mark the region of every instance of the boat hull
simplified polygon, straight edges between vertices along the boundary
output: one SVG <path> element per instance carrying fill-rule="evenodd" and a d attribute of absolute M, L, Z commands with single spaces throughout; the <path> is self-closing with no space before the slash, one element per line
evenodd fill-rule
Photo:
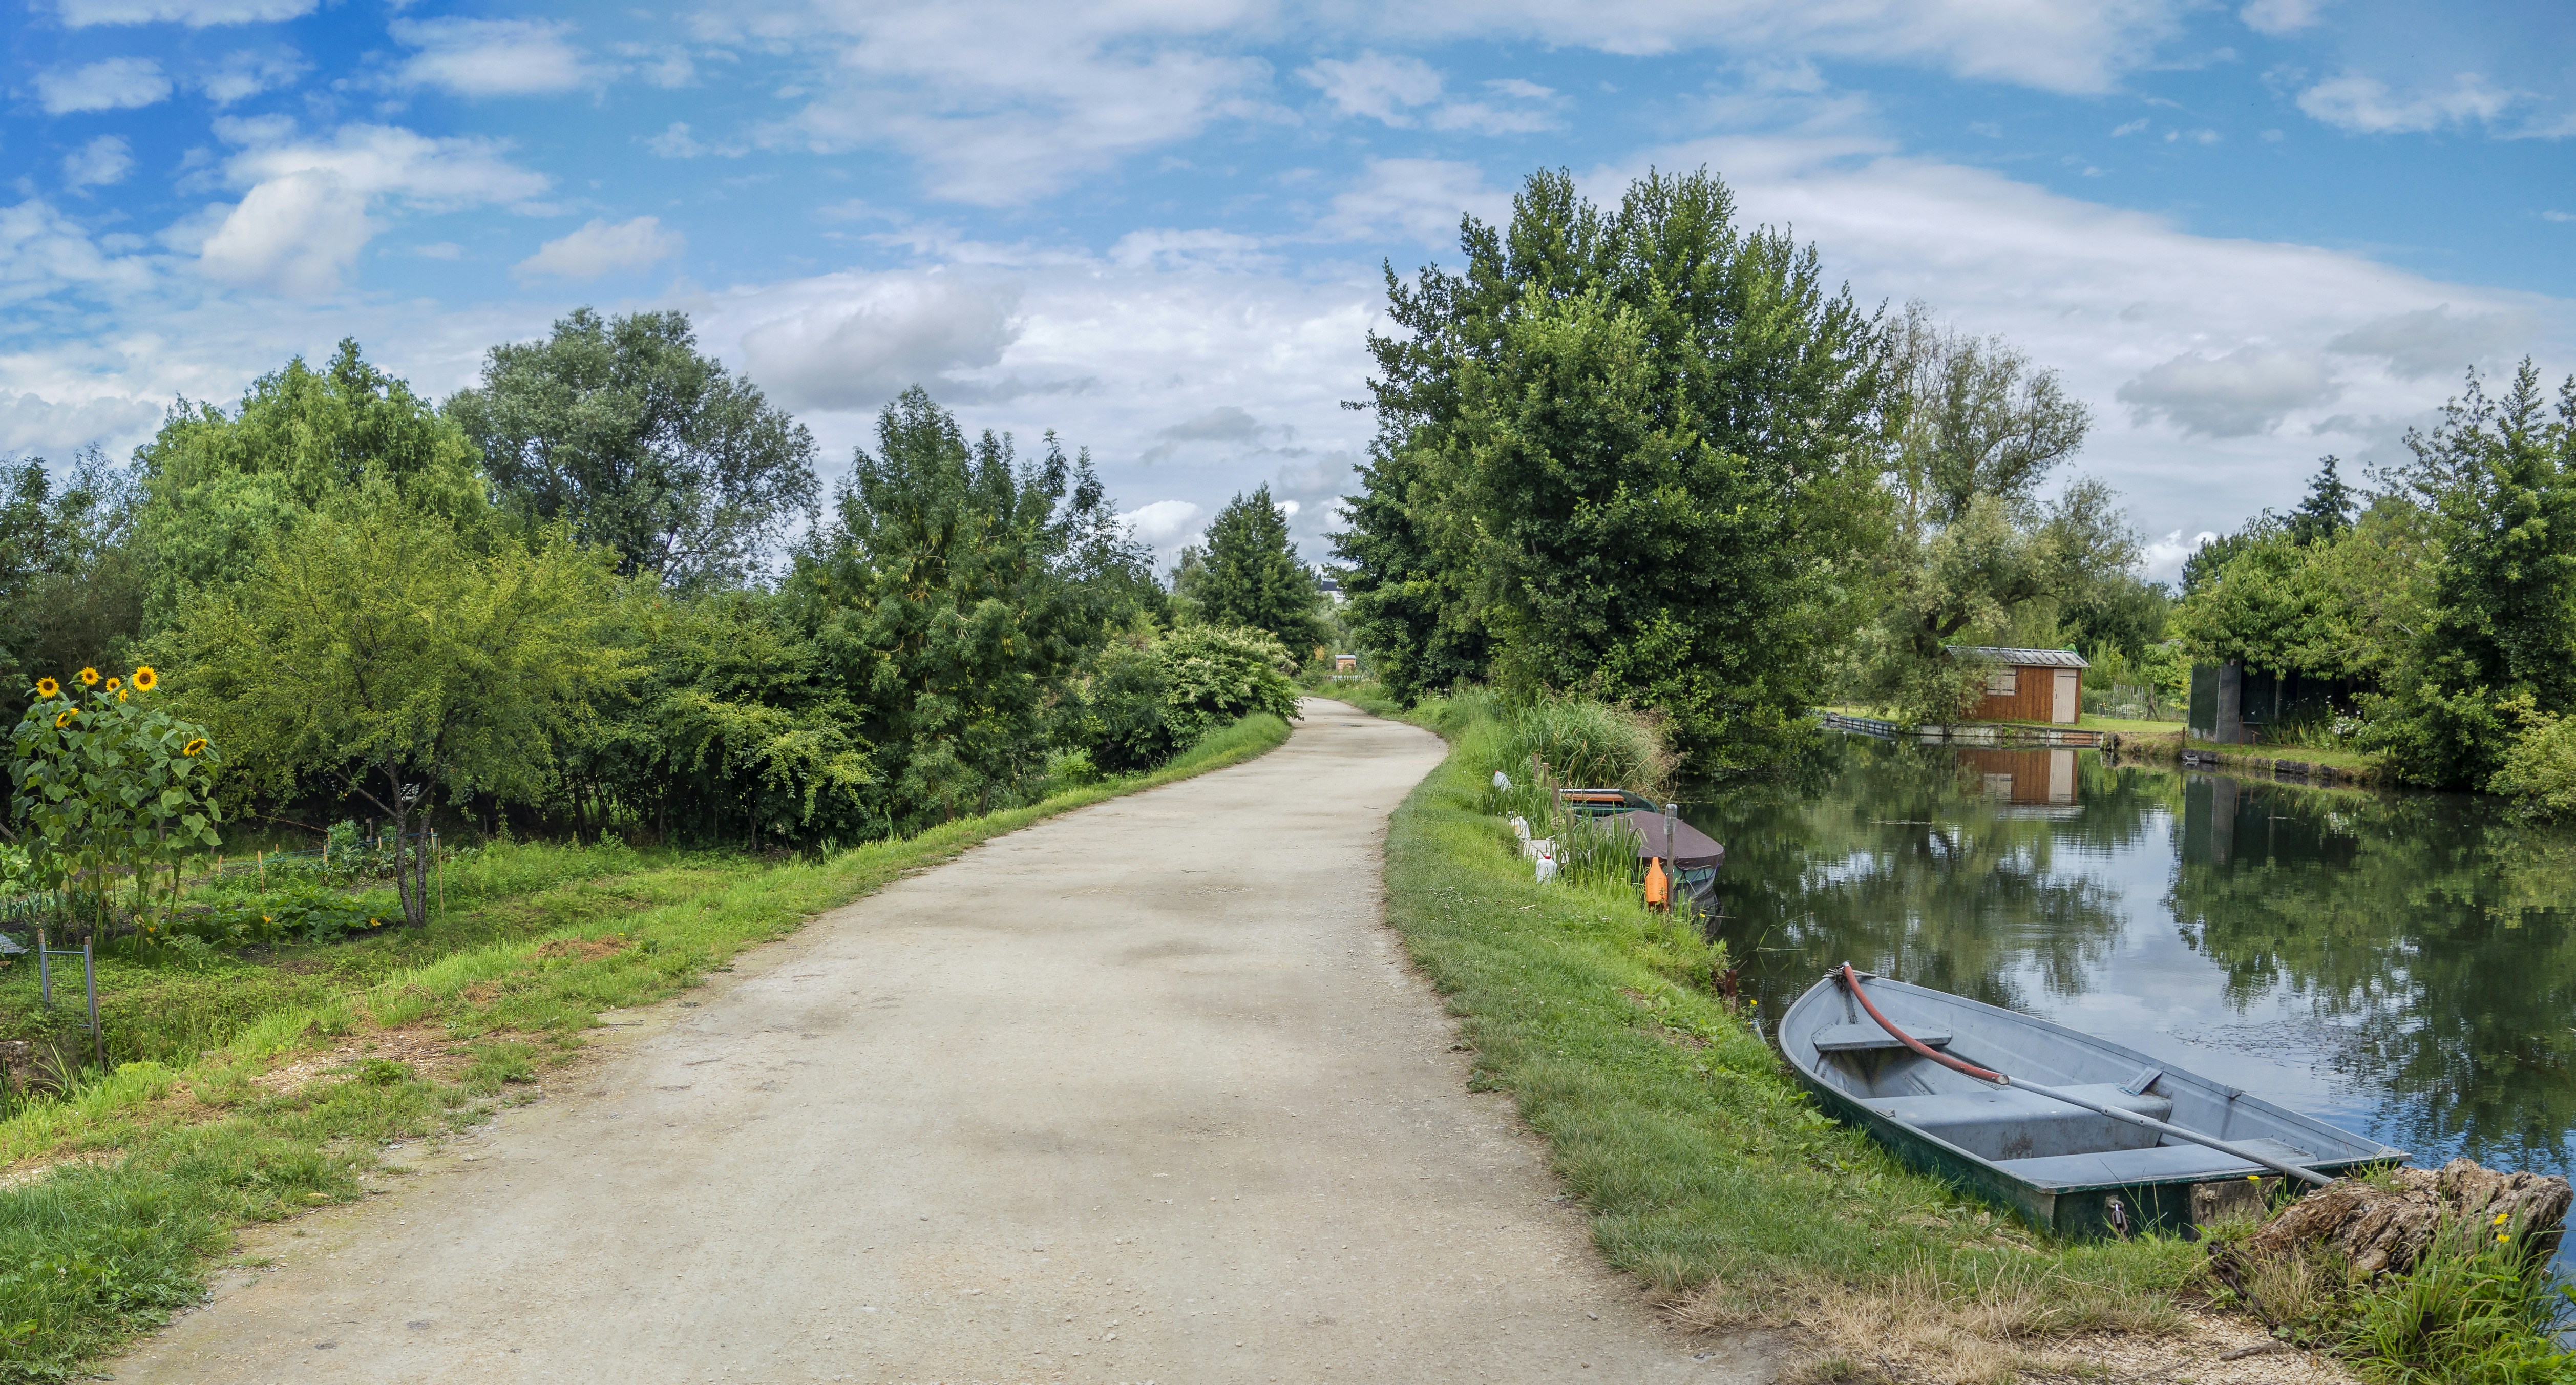
<path fill-rule="evenodd" d="M 1995 1090 L 1939 1069 L 1886 1041 L 1871 1054 L 1852 1053 L 1854 1034 L 1875 1035 L 1829 978 L 1792 1004 L 1776 1033 L 1790 1066 L 1827 1115 L 1866 1132 L 1901 1162 L 2060 1238 L 2085 1239 L 2159 1231 L 2188 1235 L 2213 1218 L 2261 1211 L 2281 1180 L 2275 1175 L 2247 1176 L 2255 1167 L 2217 1155 L 2176 1176 L 2090 1181 L 2020 1177 L 1991 1151 L 1970 1150 L 1877 1106 L 1905 1107 L 1912 1096 L 1898 1078 L 1909 1067 L 1960 1089 Z M 2165 1068 L 2142 1054 L 2052 1023 L 1924 988 L 1864 976 L 1869 992 L 1901 1027 L 1925 1036 L 1955 1028 L 1965 1046 L 1959 1056 L 2050 1083 L 2110 1082 L 2153 1074 L 2141 1089 L 2175 1097 L 2209 1123 L 2189 1126 L 2235 1142 L 2269 1134 L 2308 1152 L 2299 1162 L 2329 1177 L 2404 1161 L 2403 1153 L 2187 1072 Z M 2181 1143 L 2167 1135 L 2160 1150 L 2151 1143 L 2114 1157 L 2132 1160 L 2177 1153 Z M 2023 1159 L 2042 1168 L 2066 1162 Z"/>

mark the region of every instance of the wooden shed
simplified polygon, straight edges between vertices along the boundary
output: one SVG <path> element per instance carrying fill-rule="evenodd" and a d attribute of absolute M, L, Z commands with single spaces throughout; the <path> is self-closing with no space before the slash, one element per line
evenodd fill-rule
<path fill-rule="evenodd" d="M 1948 652 L 1954 657 L 1973 658 L 1992 665 L 1983 697 L 1965 714 L 1969 720 L 2039 722 L 2073 725 L 2080 719 L 2080 674 L 2089 665 L 2083 657 L 2071 651 L 2021 648 L 1950 646 Z"/>

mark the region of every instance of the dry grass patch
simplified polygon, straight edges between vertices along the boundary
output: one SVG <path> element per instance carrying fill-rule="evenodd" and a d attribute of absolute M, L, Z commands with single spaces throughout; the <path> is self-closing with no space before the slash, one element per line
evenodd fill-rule
<path fill-rule="evenodd" d="M 2035 1385 L 2039 1382 L 2189 1382 L 2193 1385 L 2351 1385 L 2355 1378 L 2333 1360 L 2277 1342 L 2254 1323 L 2155 1293 L 2116 1306 L 2048 1272 L 1965 1284 L 1920 1265 L 1880 1281 L 1858 1283 L 1817 1279 L 1759 1287 L 1713 1284 L 1669 1311 L 1692 1331 L 1777 1330 L 1794 1344 L 1795 1363 L 1783 1378 L 1798 1385 Z"/>
<path fill-rule="evenodd" d="M 621 934 L 600 938 L 558 939 L 542 943 L 536 950 L 538 957 L 553 959 L 568 959 L 578 961 L 590 961 L 610 956 L 630 946 L 632 942 Z"/>
<path fill-rule="evenodd" d="M 305 1055 L 250 1077 L 251 1085 L 279 1095 L 295 1094 L 318 1082 L 349 1080 L 368 1059 L 402 1063 L 423 1077 L 448 1080 L 471 1063 L 471 1055 L 442 1024 L 417 1024 L 395 1029 L 376 1030 L 348 1038 L 327 1051 Z"/>

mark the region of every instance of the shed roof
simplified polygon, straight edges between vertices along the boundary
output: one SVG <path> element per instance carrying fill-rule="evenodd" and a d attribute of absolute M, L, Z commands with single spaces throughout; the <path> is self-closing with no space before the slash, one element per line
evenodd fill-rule
<path fill-rule="evenodd" d="M 2086 668 L 2090 665 L 2081 655 L 2071 651 L 2028 648 L 1998 647 L 1945 646 L 1946 651 L 1955 655 L 1968 655 L 2006 666 Z"/>

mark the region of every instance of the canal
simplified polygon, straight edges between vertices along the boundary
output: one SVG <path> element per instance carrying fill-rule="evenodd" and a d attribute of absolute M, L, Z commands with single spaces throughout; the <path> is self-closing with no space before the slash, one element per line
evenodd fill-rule
<path fill-rule="evenodd" d="M 1839 961 L 2077 1026 L 2407 1150 L 2425 1167 L 2462 1153 L 2491 1166 L 2569 1173 L 2576 1120 L 2576 833 L 2526 824 L 2485 798 L 2334 791 L 2106 760 L 2094 752 L 1949 748 L 1841 736 L 1789 781 L 1726 791 L 1687 815 L 1728 846 L 1717 929 L 1769 1016 Z"/>

